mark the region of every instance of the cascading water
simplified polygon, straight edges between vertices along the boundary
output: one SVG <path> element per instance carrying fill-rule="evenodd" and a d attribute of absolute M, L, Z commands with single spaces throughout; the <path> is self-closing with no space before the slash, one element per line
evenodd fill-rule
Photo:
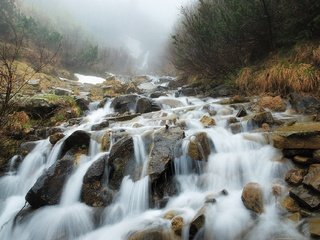
<path fill-rule="evenodd" d="M 112 203 L 103 210 L 90 207 L 79 201 L 84 176 L 92 164 L 108 152 L 101 152 L 101 137 L 105 131 L 91 132 L 89 151 L 87 155 L 82 155 L 73 169 L 71 176 L 66 180 L 59 204 L 52 206 L 44 206 L 28 214 L 19 212 L 25 204 L 25 195 L 44 171 L 57 161 L 67 138 L 77 130 L 91 131 L 91 126 L 100 122 L 105 115 L 113 112 L 108 101 L 104 108 L 91 111 L 84 119 L 82 125 L 65 129 L 65 137 L 52 147 L 48 140 L 38 141 L 34 148 L 23 160 L 16 172 L 11 169 L 9 173 L 0 178 L 0 239 L 38 240 L 75 239 L 125 239 L 133 232 L 154 227 L 168 229 L 171 225 L 171 221 L 164 217 L 166 213 L 172 211 L 183 218 L 184 222 L 181 239 L 191 239 L 189 235 L 190 222 L 200 209 L 205 209 L 206 220 L 204 230 L 196 235 L 194 239 L 269 239 L 280 236 L 292 239 L 304 239 L 292 225 L 282 220 L 276 197 L 272 195 L 272 188 L 275 184 L 281 184 L 284 173 L 293 166 L 287 163 L 277 161 L 282 154 L 268 144 L 263 135 L 258 133 L 246 133 L 232 134 L 226 127 L 227 119 L 236 114 L 229 107 L 220 105 L 213 99 L 161 97 L 155 100 L 163 106 L 162 111 L 138 117 L 132 120 L 111 125 L 113 132 L 123 128 L 133 138 L 135 169 L 139 169 L 134 180 L 130 175 L 124 176 Z M 179 184 L 179 191 L 169 198 L 165 207 L 158 209 L 150 205 L 151 197 L 151 182 L 148 172 L 150 141 L 154 132 L 164 128 L 163 123 L 166 122 L 169 128 L 178 123 L 174 121 L 185 122 L 185 139 L 182 140 L 179 152 L 174 160 L 175 178 Z M 245 183 L 256 182 L 262 186 L 265 208 L 261 216 L 253 218 L 241 201 L 241 193 Z M 196 135 L 205 132 L 210 142 L 210 153 L 205 161 L 194 161 L 188 155 L 188 147 Z M 203 115 L 208 113 L 208 105 L 216 111 L 216 126 L 206 129 L 199 120 Z M 132 126 L 137 122 L 143 126 L 138 128 Z M 200 157 L 204 157 L 204 151 L 200 149 Z M 111 149 L 114 142 L 111 136 Z M 96 214 L 100 211 L 99 221 Z"/>

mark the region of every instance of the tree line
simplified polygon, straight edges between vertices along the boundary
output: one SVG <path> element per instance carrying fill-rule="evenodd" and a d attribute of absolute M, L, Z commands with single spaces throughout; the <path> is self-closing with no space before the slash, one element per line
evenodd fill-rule
<path fill-rule="evenodd" d="M 199 0 L 193 5 L 182 9 L 182 18 L 173 37 L 174 55 L 173 60 L 176 68 L 185 74 L 209 77 L 215 79 L 218 84 L 220 79 L 223 80 L 227 75 L 246 65 L 254 63 L 266 57 L 269 53 L 281 48 L 289 47 L 298 42 L 305 40 L 316 39 L 320 37 L 320 0 L 314 0 L 225 0 Z"/>

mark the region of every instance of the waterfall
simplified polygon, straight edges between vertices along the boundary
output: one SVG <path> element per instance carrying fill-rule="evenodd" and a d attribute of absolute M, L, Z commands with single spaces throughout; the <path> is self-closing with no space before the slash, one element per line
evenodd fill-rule
<path fill-rule="evenodd" d="M 132 137 L 133 147 L 130 172 L 123 171 L 124 175 L 119 183 L 119 189 L 113 190 L 113 201 L 107 207 L 101 208 L 90 207 L 81 202 L 80 196 L 84 177 L 93 163 L 109 152 L 101 152 L 101 137 L 107 130 L 91 131 L 92 126 L 105 120 L 106 115 L 114 113 L 110 107 L 111 101 L 107 102 L 103 108 L 97 109 L 93 106 L 79 126 L 67 128 L 64 132 L 65 137 L 52 146 L 48 139 L 36 142 L 34 147 L 15 170 L 17 157 L 12 159 L 10 171 L 0 178 L 0 239 L 12 240 L 17 239 L 21 240 L 92 239 L 127 239 L 130 234 L 144 229 L 155 228 L 171 229 L 171 220 L 164 217 L 170 210 L 185 219 L 180 239 L 188 240 L 190 223 L 200 209 L 205 208 L 206 221 L 204 227 L 205 239 L 232 240 L 236 239 L 265 240 L 280 233 L 295 239 L 303 239 L 293 225 L 283 220 L 278 208 L 279 203 L 272 194 L 272 188 L 275 183 L 283 183 L 283 175 L 292 167 L 289 163 L 276 161 L 281 157 L 281 152 L 272 147 L 260 133 L 247 132 L 246 123 L 241 123 L 243 132 L 233 135 L 227 125 L 228 118 L 235 117 L 236 112 L 229 107 L 218 104 L 217 99 L 188 97 L 161 97 L 155 100 L 163 105 L 161 111 L 142 115 L 132 120 L 121 122 L 110 122 L 109 128 L 111 149 L 121 134 Z M 65 181 L 59 203 L 52 206 L 44 206 L 34 211 L 28 210 L 28 206 L 21 213 L 17 214 L 25 205 L 25 196 L 43 172 L 59 160 L 66 139 L 77 130 L 82 130 L 90 133 L 90 144 L 87 155 L 83 153 L 74 165 L 72 172 Z M 160 209 L 151 204 L 153 200 L 152 189 L 155 180 L 149 175 L 149 168 L 151 151 L 154 146 L 154 135 L 156 130 L 165 129 L 164 123 L 168 123 L 170 129 L 180 124 L 184 129 L 184 138 L 174 143 L 175 153 L 172 157 L 172 176 L 164 175 L 163 179 L 173 177 L 178 187 L 175 193 L 167 196 L 167 203 Z M 254 219 L 241 200 L 242 188 L 249 182 L 259 183 L 262 187 L 265 209 L 264 213 Z M 210 152 L 205 160 L 192 160 L 188 152 L 189 145 L 198 133 L 205 133 L 210 143 Z M 208 106 L 218 114 L 214 116 L 216 122 L 215 126 L 207 128 L 199 121 L 204 114 L 208 115 Z M 108 188 L 110 172 L 108 159 L 105 161 L 105 176 L 98 180 L 93 176 L 94 181 L 101 181 L 102 188 Z M 200 155 L 205 156 L 202 146 L 198 144 Z M 163 186 L 165 191 L 171 186 Z"/>

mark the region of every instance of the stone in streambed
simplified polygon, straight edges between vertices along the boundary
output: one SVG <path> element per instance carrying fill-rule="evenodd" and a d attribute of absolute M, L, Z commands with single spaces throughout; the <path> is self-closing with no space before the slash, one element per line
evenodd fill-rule
<path fill-rule="evenodd" d="M 301 207 L 306 208 L 310 210 L 316 210 L 320 209 L 320 195 L 315 193 L 311 190 L 301 185 L 297 187 L 290 190 L 290 197 L 292 197 Z"/>
<path fill-rule="evenodd" d="M 74 151 L 71 151 L 67 153 L 66 152 L 65 156 L 54 164 L 39 177 L 36 182 L 33 186 L 28 192 L 25 198 L 28 203 L 34 208 L 38 208 L 47 205 L 53 205 L 58 204 L 63 190 L 64 185 L 67 179 L 71 175 L 76 159 L 76 155 Z"/>
<path fill-rule="evenodd" d="M 286 174 L 285 179 L 289 184 L 296 185 L 300 185 L 298 184 L 302 183 L 304 177 L 307 173 L 308 172 L 304 169 L 291 169 Z"/>
<path fill-rule="evenodd" d="M 308 174 L 304 177 L 303 181 L 303 185 L 304 184 L 310 188 L 316 191 L 320 194 L 320 164 L 313 164 L 309 166 Z"/>
<path fill-rule="evenodd" d="M 273 142 L 274 147 L 282 149 L 320 149 L 320 123 L 297 123 L 290 126 L 283 126 L 276 129 L 275 130 L 272 136 Z"/>
<path fill-rule="evenodd" d="M 316 218 L 309 218 L 308 220 L 309 230 L 311 237 L 315 238 L 320 239 L 320 218 L 318 217 L 314 217 Z"/>
<path fill-rule="evenodd" d="M 113 190 L 119 190 L 123 177 L 130 174 L 129 168 L 130 168 L 132 164 L 129 164 L 132 162 L 133 158 L 134 150 L 134 146 L 132 137 L 128 136 L 125 136 L 115 143 L 112 147 L 109 155 L 108 164 L 109 172 L 110 170 L 109 177 L 109 187 Z"/>
<path fill-rule="evenodd" d="M 195 216 L 191 221 L 190 223 L 189 234 L 189 240 L 195 239 L 193 238 L 204 228 L 205 224 L 206 216 L 205 217 L 206 205 L 199 210 Z"/>
<path fill-rule="evenodd" d="M 171 228 L 176 235 L 181 236 L 183 227 L 184 225 L 184 220 L 181 216 L 177 216 L 173 218 L 171 222 Z"/>
<path fill-rule="evenodd" d="M 50 136 L 49 140 L 52 145 L 54 145 L 65 136 L 63 133 L 59 132 L 56 133 Z"/>
<path fill-rule="evenodd" d="M 184 133 L 182 129 L 178 127 L 167 128 L 163 128 L 154 132 L 153 140 L 151 146 L 152 146 L 150 155 L 149 160 L 147 172 L 150 177 L 151 185 L 151 190 L 154 202 L 161 200 L 165 196 L 169 196 L 173 195 L 176 191 L 176 186 L 173 178 L 174 174 L 174 170 L 173 163 L 177 149 L 181 148 L 181 141 L 184 137 Z"/>
<path fill-rule="evenodd" d="M 207 134 L 202 132 L 203 133 L 199 133 L 195 136 L 192 136 L 189 143 L 188 148 L 188 154 L 192 160 L 202 160 L 207 161 L 209 155 L 211 151 L 210 148 L 209 140 L 208 139 Z"/>
<path fill-rule="evenodd" d="M 64 142 L 61 152 L 61 156 L 62 156 L 68 151 L 71 149 L 80 148 L 84 148 L 88 149 L 90 144 L 90 134 L 84 131 L 80 130 L 73 132 Z"/>
<path fill-rule="evenodd" d="M 204 127 L 211 127 L 216 125 L 216 123 L 214 119 L 206 115 L 205 115 L 201 117 L 200 122 L 202 123 Z"/>
<path fill-rule="evenodd" d="M 112 201 L 113 197 L 113 191 L 112 191 L 106 187 L 103 187 L 103 180 L 105 172 L 105 166 L 107 159 L 107 155 L 100 158 L 93 163 L 88 170 L 85 175 L 83 179 L 83 183 L 81 193 L 81 201 L 92 207 L 105 207 L 109 205 Z"/>
<path fill-rule="evenodd" d="M 258 183 L 249 183 L 244 186 L 242 193 L 242 200 L 247 209 L 251 210 L 256 213 L 260 214 L 264 211 L 263 200 L 263 195 L 261 187 Z"/>

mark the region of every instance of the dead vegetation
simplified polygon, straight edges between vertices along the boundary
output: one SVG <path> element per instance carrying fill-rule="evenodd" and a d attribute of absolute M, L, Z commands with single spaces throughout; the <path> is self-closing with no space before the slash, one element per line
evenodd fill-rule
<path fill-rule="evenodd" d="M 242 69 L 237 77 L 236 82 L 240 89 L 250 94 L 264 93 L 268 93 L 286 95 L 291 92 L 310 93 L 316 94 L 319 93 L 320 83 L 320 70 L 319 66 L 320 60 L 320 48 L 319 43 L 305 43 L 296 46 L 285 55 L 279 53 L 272 56 L 266 61 L 257 66 L 247 67 Z"/>

